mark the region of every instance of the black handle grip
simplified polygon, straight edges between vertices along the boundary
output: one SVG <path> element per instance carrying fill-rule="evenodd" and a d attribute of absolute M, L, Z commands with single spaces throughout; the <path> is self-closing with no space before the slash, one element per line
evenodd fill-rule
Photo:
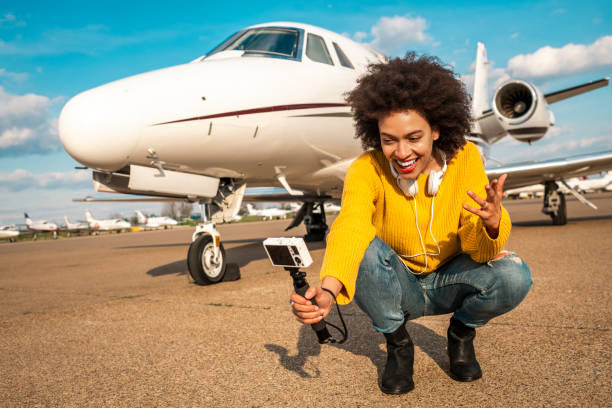
<path fill-rule="evenodd" d="M 323 320 L 311 325 L 317 336 L 319 343 L 322 344 L 329 342 L 331 336 L 328 331 L 324 320 Z M 303 297 L 305 297 L 306 292 L 310 285 L 304 280 L 304 285 L 299 286 L 299 287 L 294 284 L 294 289 L 296 293 Z M 314 298 L 310 300 L 313 305 L 316 305 L 316 300 L 315 302 Z"/>

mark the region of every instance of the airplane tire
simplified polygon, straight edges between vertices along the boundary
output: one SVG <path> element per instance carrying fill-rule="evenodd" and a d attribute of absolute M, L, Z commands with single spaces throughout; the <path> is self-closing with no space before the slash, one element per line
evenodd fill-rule
<path fill-rule="evenodd" d="M 207 233 L 200 236 L 190 245 L 187 258 L 188 269 L 191 276 L 195 282 L 200 285 L 204 285 L 216 283 L 222 280 L 226 269 L 226 259 L 224 247 L 220 244 L 220 262 L 214 263 L 213 259 L 214 249 L 213 237 Z"/>
<path fill-rule="evenodd" d="M 553 223 L 553 225 L 565 225 L 567 222 L 567 212 L 565 196 L 561 193 L 559 193 L 559 200 L 560 200 L 558 208 L 557 213 L 551 215 Z"/>

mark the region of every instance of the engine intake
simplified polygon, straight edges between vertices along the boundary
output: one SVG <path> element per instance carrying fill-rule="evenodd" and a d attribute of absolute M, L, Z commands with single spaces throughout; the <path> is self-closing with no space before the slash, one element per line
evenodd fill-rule
<path fill-rule="evenodd" d="M 493 108 L 497 115 L 508 121 L 509 124 L 517 124 L 522 123 L 530 118 L 533 114 L 537 105 L 538 97 L 536 91 L 528 83 L 518 80 L 513 80 L 501 86 L 495 94 Z"/>

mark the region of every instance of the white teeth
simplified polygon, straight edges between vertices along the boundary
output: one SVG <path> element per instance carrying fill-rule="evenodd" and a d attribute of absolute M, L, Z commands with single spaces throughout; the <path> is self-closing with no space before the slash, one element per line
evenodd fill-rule
<path fill-rule="evenodd" d="M 398 161 L 396 160 L 397 163 L 402 167 L 408 167 L 412 165 L 418 159 L 413 159 L 413 160 L 405 162 Z"/>

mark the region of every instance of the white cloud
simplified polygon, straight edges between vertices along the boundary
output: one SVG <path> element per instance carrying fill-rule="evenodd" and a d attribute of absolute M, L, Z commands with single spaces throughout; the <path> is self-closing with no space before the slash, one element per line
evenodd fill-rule
<path fill-rule="evenodd" d="M 49 109 L 53 104 L 55 100 L 51 100 L 47 97 L 33 94 L 19 95 L 10 94 L 0 87 L 0 134 L 0 157 L 11 155 L 16 156 L 38 153 L 47 153 L 56 151 L 61 147 L 58 135 L 58 118 L 49 118 Z"/>
<path fill-rule="evenodd" d="M 369 34 L 364 32 L 358 32 L 352 37 L 357 41 L 363 42 L 368 37 L 373 38 L 367 44 L 377 51 L 387 55 L 404 55 L 407 50 L 407 46 L 415 44 L 422 44 L 432 39 L 425 31 L 428 26 L 426 19 L 420 17 L 412 18 L 408 16 L 396 16 L 390 17 L 382 16 L 371 29 Z"/>
<path fill-rule="evenodd" d="M 517 32 L 510 35 L 511 40 L 512 39 L 518 38 L 517 37 L 521 34 Z"/>
<path fill-rule="evenodd" d="M 10 173 L 0 173 L 0 190 L 14 192 L 29 189 L 59 189 L 68 188 L 72 189 L 79 188 L 83 188 L 91 186 L 91 177 L 89 172 L 81 171 L 74 171 L 61 173 L 59 172 L 52 172 L 35 175 L 28 171 L 23 169 L 18 169 Z"/>
<path fill-rule="evenodd" d="M 18 73 L 10 72 L 3 68 L 0 68 L 0 78 L 4 77 L 18 83 L 26 81 L 28 78 L 28 74 L 26 73 Z"/>
<path fill-rule="evenodd" d="M 608 68 L 612 67 L 612 36 L 605 36 L 600 38 L 590 45 L 576 44 L 568 44 L 561 48 L 555 48 L 548 46 L 543 47 L 532 54 L 523 54 L 516 56 L 509 60 L 507 69 L 513 76 L 527 78 L 539 78 L 572 75 L 591 71 L 602 68 Z"/>

